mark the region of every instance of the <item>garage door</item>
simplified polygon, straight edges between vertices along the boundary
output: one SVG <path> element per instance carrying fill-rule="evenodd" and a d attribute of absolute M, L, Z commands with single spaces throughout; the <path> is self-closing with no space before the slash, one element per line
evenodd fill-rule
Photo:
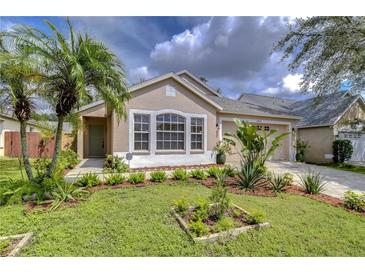
<path fill-rule="evenodd" d="M 289 142 L 287 137 L 286 139 L 282 141 L 282 144 L 277 150 L 271 158 L 271 160 L 289 160 Z M 276 129 L 280 133 L 288 132 L 288 126 L 284 125 L 273 125 L 259 124 L 255 124 L 253 125 L 259 126 L 262 131 L 267 130 Z M 227 121 L 223 121 L 222 125 L 223 127 L 223 134 L 227 133 L 228 132 L 235 132 L 237 126 L 233 123 L 235 122 Z M 232 154 L 228 156 L 227 157 L 227 162 L 239 162 L 240 158 L 238 153 L 239 147 L 232 149 Z"/>
<path fill-rule="evenodd" d="M 346 139 L 350 140 L 353 146 L 353 153 L 350 161 L 355 162 L 364 162 L 365 160 L 365 133 L 350 133 L 340 132 L 339 134 L 339 138 L 342 139 Z"/>

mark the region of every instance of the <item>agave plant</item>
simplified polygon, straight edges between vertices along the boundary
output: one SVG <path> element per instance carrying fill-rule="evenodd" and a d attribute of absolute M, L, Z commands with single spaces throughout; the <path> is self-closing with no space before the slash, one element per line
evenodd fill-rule
<path fill-rule="evenodd" d="M 79 198 L 88 193 L 84 188 L 85 187 L 78 187 L 76 186 L 72 183 L 63 182 L 60 182 L 56 183 L 56 190 L 52 193 L 53 199 L 52 205 L 51 206 L 51 210 L 55 210 L 56 209 L 64 202 L 75 201 Z"/>
<path fill-rule="evenodd" d="M 263 167 L 257 162 L 255 161 L 244 164 L 241 164 L 241 168 L 239 172 L 237 174 L 239 187 L 244 189 L 247 190 L 253 190 L 253 191 L 264 183 L 263 179 L 265 178 L 265 173 Z"/>
<path fill-rule="evenodd" d="M 320 173 L 315 173 L 310 170 L 306 174 L 299 176 L 301 181 L 300 184 L 306 193 L 311 194 L 318 194 L 324 191 L 325 190 L 325 186 L 326 184 L 322 182 L 322 179 Z"/>

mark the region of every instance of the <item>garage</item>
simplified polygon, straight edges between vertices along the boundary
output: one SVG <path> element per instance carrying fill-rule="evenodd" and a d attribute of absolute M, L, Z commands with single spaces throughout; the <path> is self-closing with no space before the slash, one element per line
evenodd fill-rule
<path fill-rule="evenodd" d="M 352 162 L 365 162 L 365 133 L 363 132 L 339 132 L 339 138 L 342 139 L 346 139 L 351 141 L 353 148 L 353 152 L 352 156 L 350 160 Z"/>
<path fill-rule="evenodd" d="M 270 159 L 271 160 L 283 160 L 288 161 L 289 159 L 289 137 L 283 140 L 281 145 Z M 270 131 L 268 130 L 274 129 L 278 131 L 277 135 L 278 134 L 289 132 L 288 125 L 281 125 L 266 123 L 252 123 L 252 124 L 257 126 L 259 130 L 266 131 L 264 130 Z M 222 124 L 222 129 L 223 135 L 228 132 L 235 132 L 236 128 L 236 126 L 233 121 L 223 121 Z M 227 156 L 227 162 L 230 163 L 239 162 L 240 158 L 237 149 L 233 149 L 232 154 L 228 155 Z"/>

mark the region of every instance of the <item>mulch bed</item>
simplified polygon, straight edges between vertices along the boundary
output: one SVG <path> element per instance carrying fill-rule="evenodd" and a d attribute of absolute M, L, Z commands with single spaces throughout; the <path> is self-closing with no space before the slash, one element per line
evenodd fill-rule
<path fill-rule="evenodd" d="M 29 201 L 26 205 L 26 209 L 28 212 L 32 212 L 36 210 L 49 210 L 52 204 L 52 201 L 43 201 L 42 203 L 30 202 Z M 64 202 L 57 208 L 64 208 L 73 207 L 79 204 L 82 200 L 79 200 L 75 201 Z"/>

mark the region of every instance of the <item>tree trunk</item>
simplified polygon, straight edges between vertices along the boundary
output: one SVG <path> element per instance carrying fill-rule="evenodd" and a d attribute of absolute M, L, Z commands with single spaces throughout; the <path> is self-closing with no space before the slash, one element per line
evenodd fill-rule
<path fill-rule="evenodd" d="M 52 176 L 57 166 L 57 162 L 59 154 L 61 150 L 62 136 L 63 127 L 64 117 L 63 115 L 59 115 L 58 118 L 58 122 L 56 134 L 55 146 L 51 164 L 50 165 L 49 170 L 48 168 L 47 176 L 50 177 Z"/>
<path fill-rule="evenodd" d="M 22 156 L 26 173 L 29 180 L 31 180 L 33 179 L 33 175 L 29 159 L 28 148 L 26 132 L 26 127 L 27 125 L 25 121 L 20 121 L 20 134 L 21 142 Z"/>

